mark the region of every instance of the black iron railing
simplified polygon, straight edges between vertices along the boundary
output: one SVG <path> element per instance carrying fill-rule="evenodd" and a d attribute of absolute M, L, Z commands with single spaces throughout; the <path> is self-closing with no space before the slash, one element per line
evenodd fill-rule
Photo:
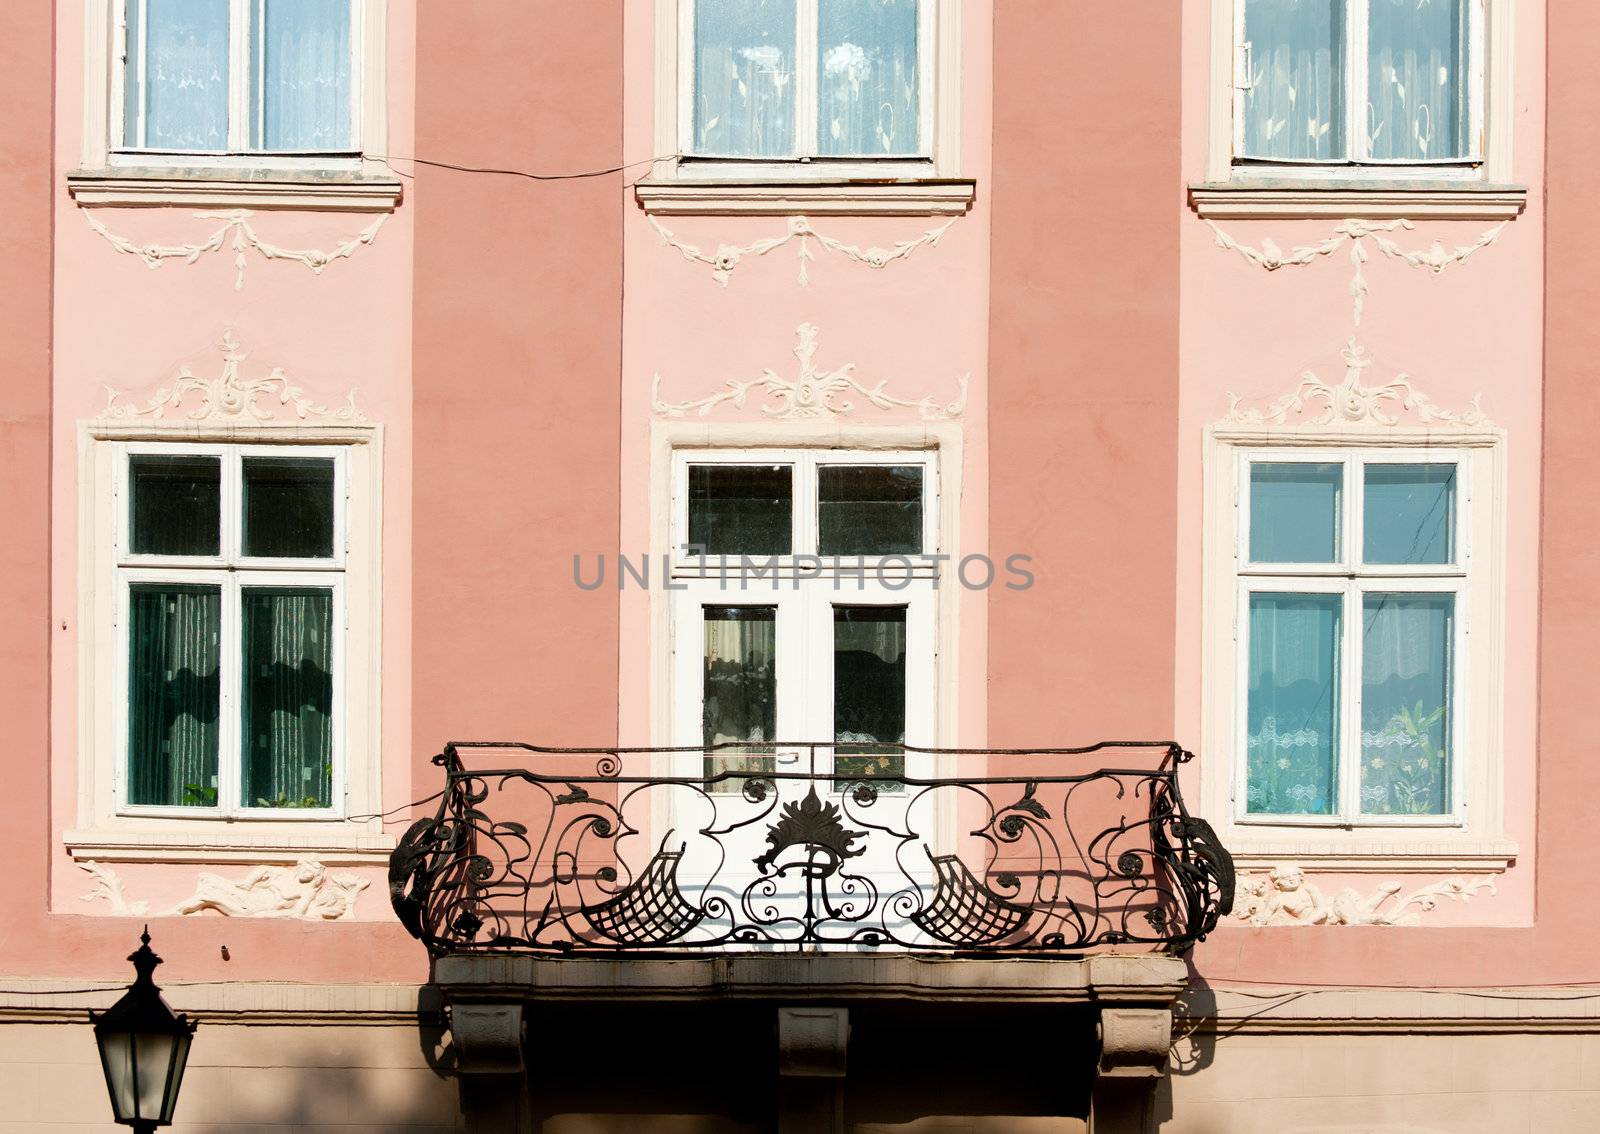
<path fill-rule="evenodd" d="M 584 955 L 638 952 L 886 949 L 1031 956 L 1073 954 L 1104 946 L 1179 952 L 1207 935 L 1232 905 L 1233 862 L 1206 821 L 1189 815 L 1179 791 L 1178 769 L 1193 756 L 1172 743 L 1104 743 L 1074 750 L 953 750 L 805 743 L 683 749 L 555 749 L 515 743 L 455 743 L 435 758 L 446 780 L 438 813 L 410 826 L 391 858 L 390 895 L 401 922 L 434 953 L 519 952 Z"/>

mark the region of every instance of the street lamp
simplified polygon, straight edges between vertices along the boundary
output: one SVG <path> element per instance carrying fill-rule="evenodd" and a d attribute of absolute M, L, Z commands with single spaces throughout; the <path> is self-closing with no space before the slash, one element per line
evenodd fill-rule
<path fill-rule="evenodd" d="M 148 1134 L 171 1122 L 196 1024 L 169 1009 L 151 975 L 161 960 L 149 947 L 150 937 L 146 925 L 139 949 L 129 956 L 138 976 L 123 997 L 103 1013 L 89 1012 L 117 1124 L 131 1126 L 136 1134 Z"/>

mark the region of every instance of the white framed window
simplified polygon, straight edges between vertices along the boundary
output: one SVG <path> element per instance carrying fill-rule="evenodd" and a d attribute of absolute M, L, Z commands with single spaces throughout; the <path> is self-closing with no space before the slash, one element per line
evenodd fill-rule
<path fill-rule="evenodd" d="M 1502 841 L 1501 684 L 1503 517 L 1499 516 L 1500 440 L 1496 433 L 1429 436 L 1300 435 L 1241 430 L 1238 436 L 1214 434 L 1208 463 L 1206 727 L 1202 738 L 1218 772 L 1207 775 L 1202 795 L 1246 860 L 1296 854 L 1310 861 L 1357 863 L 1366 857 L 1427 860 L 1455 867 L 1507 859 L 1516 853 Z"/>
<path fill-rule="evenodd" d="M 83 638 L 79 823 L 66 840 L 77 858 L 137 859 L 144 856 L 284 855 L 313 848 L 325 856 L 355 860 L 387 841 L 379 825 L 346 818 L 379 810 L 379 427 L 366 425 L 295 427 L 292 437 L 275 425 L 214 431 L 119 425 L 90 426 L 83 446 L 81 591 Z"/>
<path fill-rule="evenodd" d="M 1510 179 L 1510 132 L 1513 110 L 1510 4 L 1500 0 L 1234 0 L 1215 0 L 1214 63 L 1215 74 L 1211 180 L 1266 178 L 1462 181 Z"/>

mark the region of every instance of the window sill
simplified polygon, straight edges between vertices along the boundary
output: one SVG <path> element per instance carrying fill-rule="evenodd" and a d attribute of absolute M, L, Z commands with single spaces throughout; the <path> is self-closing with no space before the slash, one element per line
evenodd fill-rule
<path fill-rule="evenodd" d="M 75 862 L 165 862 L 245 863 L 256 865 L 290 864 L 304 857 L 312 857 L 329 866 L 383 865 L 396 844 L 395 836 L 385 833 L 361 833 L 351 830 L 322 832 L 310 831 L 250 831 L 251 824 L 213 823 L 200 828 L 123 830 L 102 828 L 66 831 L 64 845 Z"/>
<path fill-rule="evenodd" d="M 1507 840 L 1475 841 L 1429 838 L 1409 832 L 1402 836 L 1348 837 L 1339 839 L 1289 836 L 1271 840 L 1247 835 L 1236 827 L 1232 836 L 1223 838 L 1239 871 L 1264 869 L 1287 862 L 1312 871 L 1340 873 L 1401 873 L 1498 872 L 1506 870 L 1518 857 L 1518 844 Z"/>
<path fill-rule="evenodd" d="M 1281 219 L 1324 218 L 1377 220 L 1410 219 L 1511 220 L 1525 209 L 1528 193 L 1526 186 L 1444 181 L 1378 181 L 1275 179 L 1241 180 L 1199 183 L 1189 186 L 1190 205 L 1205 219 Z"/>
<path fill-rule="evenodd" d="M 204 208 L 289 209 L 315 211 L 393 212 L 403 196 L 399 178 L 348 173 L 288 173 L 278 170 L 254 171 L 232 168 L 117 168 L 98 170 L 74 170 L 67 174 L 67 188 L 74 201 L 81 207 L 121 206 L 126 207 L 182 206 Z"/>
<path fill-rule="evenodd" d="M 976 194 L 976 182 L 969 179 L 910 179 L 882 181 L 792 181 L 773 182 L 693 181 L 639 181 L 635 187 L 636 200 L 646 213 L 657 215 L 754 215 L 961 216 L 970 210 Z"/>

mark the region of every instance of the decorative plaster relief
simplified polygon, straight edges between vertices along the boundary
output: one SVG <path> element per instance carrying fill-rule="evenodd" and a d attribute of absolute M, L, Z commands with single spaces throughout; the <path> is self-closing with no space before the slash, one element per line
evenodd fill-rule
<path fill-rule="evenodd" d="M 237 421 L 252 424 L 272 421 L 275 409 L 272 403 L 292 410 L 297 422 L 359 423 L 366 420 L 355 404 L 356 390 L 350 390 L 344 405 L 333 408 L 311 401 L 300 386 L 293 385 L 277 367 L 261 378 L 241 378 L 238 365 L 248 357 L 231 330 L 225 332 L 219 346 L 223 359 L 222 373 L 214 378 L 198 378 L 183 366 L 172 386 L 161 388 L 144 407 L 122 403 L 123 392 L 107 385 L 108 398 L 99 420 L 117 422 L 164 418 L 168 410 L 179 412 L 190 393 L 199 395 L 198 404 L 182 415 L 187 422 Z M 267 398 L 267 405 L 257 400 Z"/>
<path fill-rule="evenodd" d="M 768 417 L 790 419 L 849 415 L 856 405 L 844 396 L 854 392 L 878 409 L 915 408 L 924 420 L 936 421 L 960 417 L 966 409 L 970 374 L 958 378 L 960 397 L 951 403 L 939 403 L 930 395 L 912 401 L 886 393 L 887 379 L 868 387 L 851 375 L 856 364 L 847 362 L 831 370 L 818 370 L 814 364 L 818 330 L 813 324 L 802 324 L 796 329 L 799 341 L 793 352 L 801 365 L 798 376 L 788 380 L 770 369 L 751 379 L 729 379 L 724 390 L 695 400 L 667 403 L 660 397 L 661 378 L 658 373 L 653 379 L 652 398 L 655 413 L 678 418 L 692 411 L 703 418 L 724 402 L 743 410 L 748 395 L 757 388 L 769 402 L 760 408 Z"/>
<path fill-rule="evenodd" d="M 1413 268 L 1424 268 L 1437 275 L 1452 265 L 1463 263 L 1496 240 L 1508 222 L 1504 222 L 1487 231 L 1474 243 L 1448 249 L 1437 239 L 1427 250 L 1406 250 L 1386 234 L 1398 231 L 1412 231 L 1416 225 L 1408 219 L 1378 222 L 1349 219 L 1336 227 L 1332 236 L 1320 242 L 1296 246 L 1284 251 L 1269 238 L 1263 238 L 1258 248 L 1240 244 L 1210 220 L 1206 222 L 1214 234 L 1219 248 L 1236 252 L 1247 261 L 1270 272 L 1286 267 L 1309 265 L 1332 254 L 1348 242 L 1354 273 L 1349 288 L 1352 299 L 1354 325 L 1360 326 L 1369 289 L 1362 269 L 1370 257 L 1364 242 L 1370 240 L 1381 254 Z"/>
<path fill-rule="evenodd" d="M 357 897 L 369 884 L 368 880 L 354 877 L 339 879 L 329 875 L 323 863 L 305 857 L 292 866 L 261 866 L 235 881 L 210 873 L 200 873 L 193 895 L 173 907 L 150 914 L 148 900 L 128 902 L 122 880 L 108 867 L 89 860 L 78 865 L 95 879 L 95 886 L 81 898 L 85 901 L 106 900 L 113 914 L 133 916 L 183 916 L 211 910 L 228 917 L 287 918 L 317 921 L 353 918 Z"/>
<path fill-rule="evenodd" d="M 256 214 L 252 211 L 240 209 L 217 212 L 195 212 L 194 218 L 223 221 L 222 226 L 202 242 L 180 245 L 140 244 L 112 232 L 89 211 L 83 213 L 92 230 L 99 234 L 119 252 L 140 257 L 150 269 L 160 268 L 168 259 L 181 259 L 191 265 L 205 254 L 221 249 L 232 232 L 231 246 L 236 272 L 235 290 L 243 290 L 247 261 L 246 252 L 253 249 L 267 260 L 284 259 L 297 261 L 318 275 L 333 261 L 352 256 L 359 247 L 372 244 L 389 214 L 380 215 L 364 230 L 336 246 L 330 253 L 312 249 L 297 250 L 284 248 L 262 239 L 251 226 L 248 219 Z"/>
<path fill-rule="evenodd" d="M 1420 914 L 1435 909 L 1442 897 L 1465 903 L 1479 891 L 1497 892 L 1493 879 L 1485 877 L 1467 879 L 1456 875 L 1396 899 L 1404 884 L 1391 880 L 1366 897 L 1353 888 L 1344 888 L 1329 896 L 1306 878 L 1302 869 L 1291 864 L 1279 864 L 1267 873 L 1241 878 L 1233 917 L 1252 926 L 1361 925 L 1408 926 L 1420 923 Z"/>
<path fill-rule="evenodd" d="M 1291 423 L 1313 426 L 1348 424 L 1394 426 L 1400 423 L 1389 409 L 1412 412 L 1420 425 L 1442 424 L 1459 428 L 1480 428 L 1490 424 L 1481 407 L 1481 394 L 1475 395 L 1468 409 L 1458 413 L 1444 410 L 1412 385 L 1410 377 L 1402 372 L 1383 385 L 1363 386 L 1362 374 L 1374 361 L 1353 337 L 1341 352 L 1346 364 L 1345 381 L 1337 387 L 1327 384 L 1311 371 L 1304 372 L 1298 389 L 1259 408 L 1246 407 L 1241 397 L 1229 391 L 1227 423 L 1243 425 L 1282 425 Z M 1323 405 L 1319 416 L 1306 418 L 1318 401 Z"/>
<path fill-rule="evenodd" d="M 796 241 L 799 266 L 797 281 L 802 287 L 809 283 L 807 264 L 816 259 L 809 242 L 814 239 L 826 251 L 839 254 L 851 261 L 880 270 L 899 260 L 908 259 L 919 247 L 936 247 L 955 219 L 927 231 L 917 238 L 898 242 L 892 248 L 870 247 L 865 249 L 818 233 L 806 216 L 790 217 L 786 234 L 743 245 L 718 244 L 714 253 L 707 253 L 698 246 L 681 241 L 652 216 L 646 216 L 647 220 L 665 246 L 676 249 L 686 260 L 711 265 L 713 278 L 725 288 L 733 272 L 745 257 L 760 257 Z"/>

